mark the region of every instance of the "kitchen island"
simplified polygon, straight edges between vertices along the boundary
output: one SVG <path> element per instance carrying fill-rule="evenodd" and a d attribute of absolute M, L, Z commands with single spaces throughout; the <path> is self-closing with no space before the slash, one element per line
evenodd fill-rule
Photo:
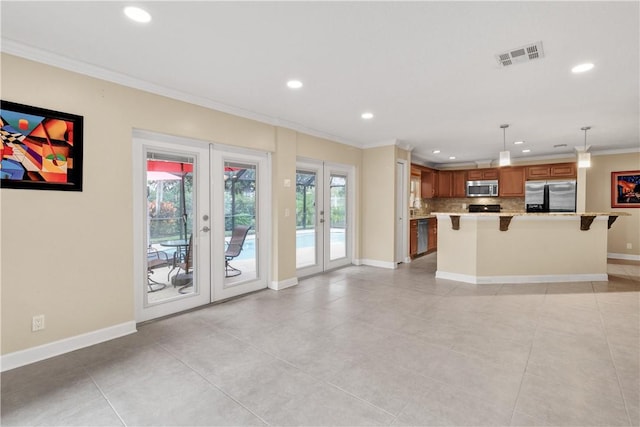
<path fill-rule="evenodd" d="M 502 283 L 523 283 L 601 281 L 607 281 L 607 231 L 619 216 L 629 216 L 623 212 L 546 213 L 503 212 L 495 213 L 437 212 L 438 225 L 437 278 L 447 279 L 477 284 Z"/>

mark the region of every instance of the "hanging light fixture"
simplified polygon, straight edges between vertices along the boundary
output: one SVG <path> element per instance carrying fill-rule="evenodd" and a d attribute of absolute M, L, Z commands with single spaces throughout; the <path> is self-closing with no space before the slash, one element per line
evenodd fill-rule
<path fill-rule="evenodd" d="M 499 126 L 501 127 L 499 128 L 503 129 L 503 149 L 504 150 L 499 153 L 499 165 L 502 166 L 507 166 L 511 164 L 510 156 L 510 152 L 506 149 L 506 130 L 509 126 L 508 124 L 504 124 Z"/>
<path fill-rule="evenodd" d="M 591 129 L 590 125 L 581 128 L 584 132 L 585 136 L 584 137 L 584 148 L 578 152 L 578 168 L 587 168 L 591 166 L 591 154 L 587 151 L 588 149 L 586 142 L 587 142 L 587 131 Z"/>

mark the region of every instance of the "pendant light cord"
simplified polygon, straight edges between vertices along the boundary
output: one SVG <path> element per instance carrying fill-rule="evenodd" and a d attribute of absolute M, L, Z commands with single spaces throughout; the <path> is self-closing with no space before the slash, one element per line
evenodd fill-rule
<path fill-rule="evenodd" d="M 581 128 L 584 132 L 584 152 L 588 151 L 587 150 L 587 131 L 591 129 L 591 127 L 590 126 L 586 126 Z"/>
<path fill-rule="evenodd" d="M 506 128 L 509 127 L 509 124 L 504 124 L 499 127 L 503 129 L 503 151 L 506 151 Z"/>

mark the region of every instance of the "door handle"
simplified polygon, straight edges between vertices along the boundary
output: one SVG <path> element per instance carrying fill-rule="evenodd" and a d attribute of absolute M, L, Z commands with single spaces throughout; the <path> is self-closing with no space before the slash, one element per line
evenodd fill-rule
<path fill-rule="evenodd" d="M 324 223 L 325 221 L 325 220 L 321 218 L 319 221 L 320 223 Z"/>
<path fill-rule="evenodd" d="M 210 230 L 211 229 L 207 226 L 204 226 L 202 229 L 203 232 L 209 232 Z"/>

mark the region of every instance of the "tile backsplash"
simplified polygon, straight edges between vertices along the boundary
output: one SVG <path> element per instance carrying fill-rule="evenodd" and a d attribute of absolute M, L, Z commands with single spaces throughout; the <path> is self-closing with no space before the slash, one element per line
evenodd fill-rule
<path fill-rule="evenodd" d="M 503 211 L 507 211 L 524 212 L 525 208 L 525 201 L 524 197 L 494 198 L 475 197 L 471 198 L 445 198 L 423 199 L 423 209 L 425 213 L 436 212 L 468 212 L 468 204 L 500 204 Z"/>

